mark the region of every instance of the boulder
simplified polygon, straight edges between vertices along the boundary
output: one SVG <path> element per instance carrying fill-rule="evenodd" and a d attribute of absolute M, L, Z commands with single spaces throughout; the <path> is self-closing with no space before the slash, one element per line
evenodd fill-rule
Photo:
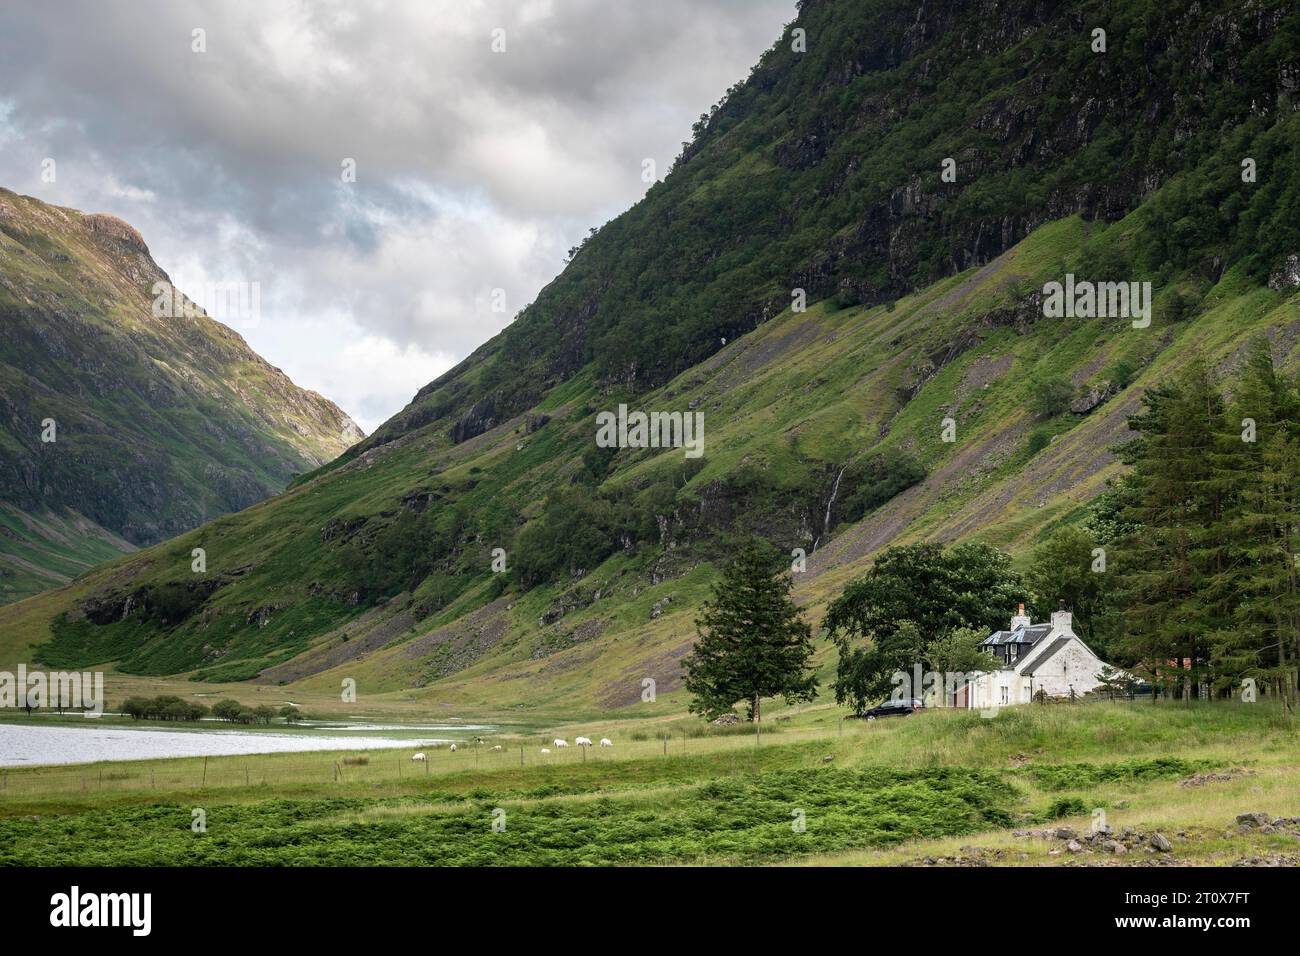
<path fill-rule="evenodd" d="M 1104 381 L 1089 387 L 1086 391 L 1081 393 L 1070 403 L 1070 411 L 1078 415 L 1085 415 L 1106 402 L 1114 394 L 1114 389 L 1110 381 Z"/>

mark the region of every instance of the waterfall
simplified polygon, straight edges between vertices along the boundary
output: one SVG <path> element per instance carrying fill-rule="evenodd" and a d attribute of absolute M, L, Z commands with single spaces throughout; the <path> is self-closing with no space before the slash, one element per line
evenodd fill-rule
<path fill-rule="evenodd" d="M 847 464 L 842 466 L 835 480 L 827 505 L 824 518 L 823 535 L 828 534 L 832 508 L 838 493 L 840 482 L 844 473 L 847 468 Z M 820 539 L 821 535 L 814 541 L 813 550 L 815 551 Z"/>

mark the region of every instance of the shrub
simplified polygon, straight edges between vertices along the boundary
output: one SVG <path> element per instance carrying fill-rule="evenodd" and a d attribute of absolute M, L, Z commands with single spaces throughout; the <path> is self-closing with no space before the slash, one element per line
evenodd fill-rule
<path fill-rule="evenodd" d="M 1032 456 L 1048 446 L 1051 442 L 1053 435 L 1052 431 L 1047 428 L 1038 428 L 1031 432 L 1028 438 L 1027 449 L 1030 456 Z"/>
<path fill-rule="evenodd" d="M 1068 410 L 1074 391 L 1073 385 L 1066 377 L 1058 375 L 1039 380 L 1034 384 L 1032 394 L 1032 406 L 1036 413 L 1046 417 L 1053 417 Z"/>
<path fill-rule="evenodd" d="M 245 708 L 238 701 L 231 699 L 223 699 L 212 706 L 212 715 L 218 719 L 233 722 L 237 722 L 242 712 Z"/>
<path fill-rule="evenodd" d="M 1107 376 L 1117 390 L 1122 390 L 1128 387 L 1136 376 L 1138 371 L 1136 365 L 1128 359 L 1122 358 L 1116 361 L 1107 372 Z"/>
<path fill-rule="evenodd" d="M 1090 812 L 1090 808 L 1081 797 L 1059 797 L 1052 801 L 1043 816 L 1045 820 L 1054 820 L 1066 817 L 1084 815 Z"/>

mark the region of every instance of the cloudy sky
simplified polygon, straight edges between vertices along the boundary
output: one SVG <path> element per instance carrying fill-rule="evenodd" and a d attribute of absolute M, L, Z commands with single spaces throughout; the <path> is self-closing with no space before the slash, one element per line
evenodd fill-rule
<path fill-rule="evenodd" d="M 410 0 L 406 2 L 185 2 L 181 0 L 60 0 L 0 7 L 0 185 L 56 204 L 118 215 L 140 229 L 160 266 L 197 299 L 208 282 L 259 282 L 262 297 L 259 322 L 230 321 L 258 352 L 301 384 L 333 399 L 369 431 L 408 402 L 414 392 L 501 329 L 562 267 L 567 249 L 645 194 L 642 160 L 653 158 L 662 177 L 696 119 L 748 70 L 794 16 L 794 0 Z M 54 159 L 55 182 L 42 181 L 45 159 Z M 495 289 L 504 290 L 505 312 L 492 310 Z M 348 159 L 355 161 L 356 182 L 343 182 Z"/>

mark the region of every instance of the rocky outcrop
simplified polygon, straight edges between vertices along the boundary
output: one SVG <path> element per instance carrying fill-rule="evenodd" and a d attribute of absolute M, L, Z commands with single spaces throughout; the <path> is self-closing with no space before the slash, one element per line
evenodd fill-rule
<path fill-rule="evenodd" d="M 1300 255 L 1290 254 L 1270 275 L 1268 284 L 1271 289 L 1279 292 L 1288 293 L 1300 288 Z"/>
<path fill-rule="evenodd" d="M 497 424 L 495 398 L 490 395 L 476 403 L 455 422 L 451 430 L 451 442 L 458 444 L 485 432 Z"/>
<path fill-rule="evenodd" d="M 1103 381 L 1085 388 L 1070 402 L 1070 411 L 1077 415 L 1086 415 L 1106 402 L 1115 393 L 1115 389 L 1111 382 Z"/>

